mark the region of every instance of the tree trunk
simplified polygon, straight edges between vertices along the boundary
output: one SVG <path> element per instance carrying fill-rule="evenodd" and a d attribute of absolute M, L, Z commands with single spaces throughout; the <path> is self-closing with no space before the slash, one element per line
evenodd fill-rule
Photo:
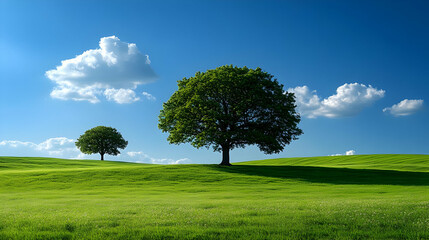
<path fill-rule="evenodd" d="M 222 145 L 222 163 L 221 161 L 220 165 L 225 166 L 231 166 L 230 162 L 229 151 L 230 150 L 228 145 L 224 145 L 223 147 Z"/>
<path fill-rule="evenodd" d="M 101 161 L 104 161 L 104 154 L 101 154 L 100 152 L 101 157 Z"/>

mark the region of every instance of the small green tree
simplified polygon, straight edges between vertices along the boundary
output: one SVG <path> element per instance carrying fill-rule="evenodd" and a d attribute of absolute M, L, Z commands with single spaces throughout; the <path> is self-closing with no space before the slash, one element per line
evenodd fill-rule
<path fill-rule="evenodd" d="M 189 142 L 196 148 L 212 146 L 215 151 L 223 151 L 221 165 L 230 165 L 229 151 L 237 146 L 242 148 L 246 145 L 257 145 L 261 151 L 269 154 L 278 153 L 283 150 L 285 146 L 302 134 L 302 130 L 297 127 L 301 117 L 296 113 L 294 94 L 285 92 L 282 85 L 271 75 L 258 68 L 254 70 L 246 67 L 241 68 L 230 66 L 222 66 L 203 73 L 197 72 L 194 77 L 186 78 L 178 81 L 178 89 L 163 106 L 159 116 L 159 128 L 164 132 L 169 132 L 168 141 L 174 144 Z"/>
<path fill-rule="evenodd" d="M 102 126 L 98 126 L 86 131 L 86 132 L 78 138 L 75 144 L 82 153 L 89 154 L 99 153 L 103 162 L 105 154 L 113 155 L 117 155 L 121 152 L 117 149 L 123 149 L 127 147 L 128 142 L 124 140 L 122 136 L 115 128 Z"/>

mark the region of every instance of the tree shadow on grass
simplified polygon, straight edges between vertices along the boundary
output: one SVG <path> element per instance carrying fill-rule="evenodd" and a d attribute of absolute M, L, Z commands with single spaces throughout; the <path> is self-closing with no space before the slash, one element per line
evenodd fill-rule
<path fill-rule="evenodd" d="M 303 166 L 266 166 L 244 165 L 236 165 L 231 167 L 213 166 L 216 170 L 225 172 L 234 173 L 257 176 L 271 177 L 285 179 L 292 179 L 318 183 L 345 184 L 376 185 L 392 185 L 415 186 L 429 186 L 429 173 L 423 172 L 413 172 L 389 170 L 359 169 L 338 168 Z"/>

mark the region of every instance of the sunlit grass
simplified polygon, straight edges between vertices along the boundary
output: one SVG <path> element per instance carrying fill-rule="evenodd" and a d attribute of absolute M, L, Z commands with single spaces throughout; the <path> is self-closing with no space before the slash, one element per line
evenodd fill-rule
<path fill-rule="evenodd" d="M 166 239 L 170 238 L 185 239 L 409 239 L 429 239 L 429 157 L 425 155 L 368 155 L 364 156 L 353 156 L 265 160 L 241 163 L 231 167 L 222 167 L 215 165 L 178 165 L 172 166 L 84 160 L 69 160 L 42 158 L 21 158 L 3 157 L 0 161 L 0 239 Z"/>

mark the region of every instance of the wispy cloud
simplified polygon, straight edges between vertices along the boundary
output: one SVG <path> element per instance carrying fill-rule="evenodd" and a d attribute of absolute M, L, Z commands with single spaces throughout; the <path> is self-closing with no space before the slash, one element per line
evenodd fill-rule
<path fill-rule="evenodd" d="M 184 164 L 191 163 L 191 160 L 187 158 L 178 159 L 162 158 L 155 158 L 150 156 L 146 154 L 141 151 L 137 151 L 135 152 L 127 152 L 127 153 L 129 156 L 137 161 L 143 162 L 148 161 L 151 163 L 156 164 Z"/>
<path fill-rule="evenodd" d="M 156 97 L 155 97 L 149 93 L 145 92 L 142 92 L 142 94 L 145 98 L 149 100 L 154 101 L 156 100 Z"/>
<path fill-rule="evenodd" d="M 388 107 L 383 109 L 383 112 L 387 112 L 396 117 L 402 116 L 406 116 L 411 115 L 423 109 L 423 105 L 424 101 L 420 99 L 418 100 L 413 100 L 405 99 L 400 102 L 397 104 L 392 105 L 394 106 Z"/>
<path fill-rule="evenodd" d="M 114 36 L 100 38 L 99 49 L 91 49 L 84 52 L 74 58 L 61 61 L 61 65 L 53 69 L 46 72 L 46 76 L 58 85 L 51 91 L 51 97 L 63 100 L 88 101 L 92 103 L 96 103 L 100 101 L 99 96 L 104 94 L 108 100 L 111 100 L 121 104 L 134 102 L 138 100 L 134 91 L 137 86 L 154 81 L 157 77 L 150 65 L 149 56 L 142 54 L 134 43 L 127 43 Z"/>
<path fill-rule="evenodd" d="M 349 83 L 338 87 L 335 94 L 321 100 L 316 91 L 312 91 L 306 86 L 300 86 L 288 89 L 288 92 L 292 92 L 295 94 L 297 107 L 298 111 L 302 116 L 310 118 L 324 117 L 331 118 L 354 116 L 361 112 L 364 108 L 369 106 L 375 102 L 375 101 L 384 97 L 385 91 L 383 90 L 379 90 L 371 86 L 372 85 L 367 86 L 363 84 L 355 83 Z"/>

